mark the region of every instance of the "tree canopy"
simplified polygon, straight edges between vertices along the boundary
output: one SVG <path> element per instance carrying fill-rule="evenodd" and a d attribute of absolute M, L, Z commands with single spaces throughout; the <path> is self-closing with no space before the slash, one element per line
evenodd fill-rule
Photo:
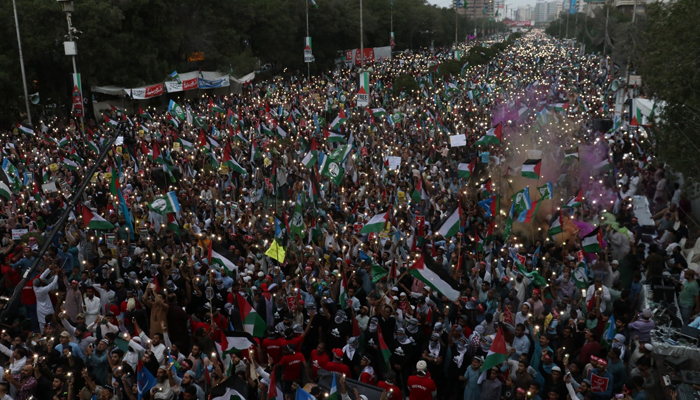
<path fill-rule="evenodd" d="M 306 69 L 303 59 L 303 45 L 306 34 L 306 0 L 233 0 L 222 2 L 171 0 L 77 0 L 71 22 L 79 31 L 77 64 L 85 86 L 98 85 L 114 85 L 132 87 L 162 81 L 174 70 L 188 71 L 200 69 L 228 71 L 230 66 L 236 75 L 248 74 L 260 64 L 270 63 L 278 69 L 286 68 L 290 71 Z M 68 27 L 59 2 L 40 0 L 16 0 L 29 92 L 40 92 L 42 106 L 70 103 L 72 63 L 62 50 Z M 319 9 L 309 6 L 309 25 L 316 62 L 311 65 L 312 72 L 326 71 L 332 67 L 340 51 L 360 47 L 360 21 L 359 0 L 316 0 Z M 454 10 L 430 5 L 424 0 L 393 0 L 393 23 L 397 50 L 428 46 L 433 39 L 436 46 L 449 45 L 454 41 L 455 23 Z M 0 84 L 5 94 L 0 101 L 0 123 L 13 124 L 23 112 L 23 97 L 12 2 L 0 3 L 0 16 L 6 23 L 0 28 L 6 39 L 0 43 Z M 364 1 L 364 47 L 388 46 L 390 37 L 392 0 Z M 482 22 L 459 16 L 459 40 L 464 40 L 467 33 L 473 33 L 475 22 L 481 30 Z M 204 53 L 204 60 L 191 62 L 186 58 L 194 52 Z M 487 30 L 496 30 L 496 22 L 486 21 Z"/>

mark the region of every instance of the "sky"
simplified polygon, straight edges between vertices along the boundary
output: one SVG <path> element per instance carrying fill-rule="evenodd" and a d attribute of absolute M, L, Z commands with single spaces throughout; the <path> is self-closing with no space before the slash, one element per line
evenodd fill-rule
<path fill-rule="evenodd" d="M 506 0 L 505 3 L 509 5 L 509 9 L 512 5 L 515 9 L 520 6 L 531 5 L 534 7 L 535 3 L 535 0 Z M 428 0 L 429 3 L 437 5 L 441 7 L 447 7 L 453 4 L 453 0 Z"/>

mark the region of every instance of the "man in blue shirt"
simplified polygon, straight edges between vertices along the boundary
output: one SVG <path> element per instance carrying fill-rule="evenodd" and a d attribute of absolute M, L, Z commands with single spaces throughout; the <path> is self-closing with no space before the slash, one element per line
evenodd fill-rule
<path fill-rule="evenodd" d="M 607 369 L 608 362 L 604 359 L 598 358 L 597 361 L 598 368 L 592 369 L 590 377 L 591 383 L 591 391 L 595 400 L 609 400 L 612 398 L 613 376 Z M 607 378 L 607 382 L 603 381 Z"/>
<path fill-rule="evenodd" d="M 59 339 L 60 343 L 54 347 L 62 355 L 64 347 L 69 347 L 71 352 L 73 356 L 78 357 L 84 361 L 85 357 L 82 350 L 78 344 L 71 341 L 71 335 L 68 331 L 63 331 L 60 335 Z"/>
<path fill-rule="evenodd" d="M 14 269 L 18 269 L 22 273 L 28 268 L 30 267 L 34 259 L 31 248 L 25 246 L 23 250 L 23 256 L 20 260 L 15 263 L 12 263 L 11 266 Z"/>

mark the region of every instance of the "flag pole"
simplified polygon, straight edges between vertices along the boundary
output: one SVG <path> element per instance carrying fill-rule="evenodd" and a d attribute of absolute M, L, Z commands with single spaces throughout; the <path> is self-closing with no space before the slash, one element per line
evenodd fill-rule
<path fill-rule="evenodd" d="M 20 31 L 18 21 L 18 16 L 17 12 L 16 1 L 12 0 L 13 8 L 16 30 L 18 47 L 22 78 L 26 109 L 28 122 L 29 126 L 33 126 L 32 123 L 30 108 L 30 103 L 28 93 L 24 63 L 21 41 Z"/>
<path fill-rule="evenodd" d="M 310 0 L 304 0 L 306 4 L 306 36 L 308 37 L 310 36 L 309 31 L 309 4 Z M 310 85 L 310 63 L 307 63 L 307 70 L 309 83 Z"/>
<path fill-rule="evenodd" d="M 365 60 L 364 53 L 363 30 L 363 0 L 360 0 L 360 22 L 361 40 L 360 44 L 361 48 L 361 55 L 360 53 L 361 61 L 361 66 L 364 67 L 364 58 Z"/>

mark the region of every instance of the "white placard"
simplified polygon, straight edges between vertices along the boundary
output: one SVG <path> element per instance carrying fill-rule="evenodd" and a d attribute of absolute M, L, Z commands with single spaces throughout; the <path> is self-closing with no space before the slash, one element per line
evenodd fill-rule
<path fill-rule="evenodd" d="M 466 136 L 462 134 L 458 134 L 460 135 L 454 135 L 450 136 L 450 143 L 451 147 L 461 147 L 466 146 L 467 142 L 466 141 Z"/>
<path fill-rule="evenodd" d="M 11 232 L 12 240 L 21 240 L 21 237 L 29 232 L 28 229 L 11 229 Z"/>
<path fill-rule="evenodd" d="M 55 182 L 51 182 L 44 184 L 42 184 L 42 190 L 45 192 L 58 192 Z"/>
<path fill-rule="evenodd" d="M 387 159 L 389 164 L 389 168 L 390 170 L 394 170 L 399 169 L 401 162 L 401 157 L 393 156 L 388 156 Z"/>

